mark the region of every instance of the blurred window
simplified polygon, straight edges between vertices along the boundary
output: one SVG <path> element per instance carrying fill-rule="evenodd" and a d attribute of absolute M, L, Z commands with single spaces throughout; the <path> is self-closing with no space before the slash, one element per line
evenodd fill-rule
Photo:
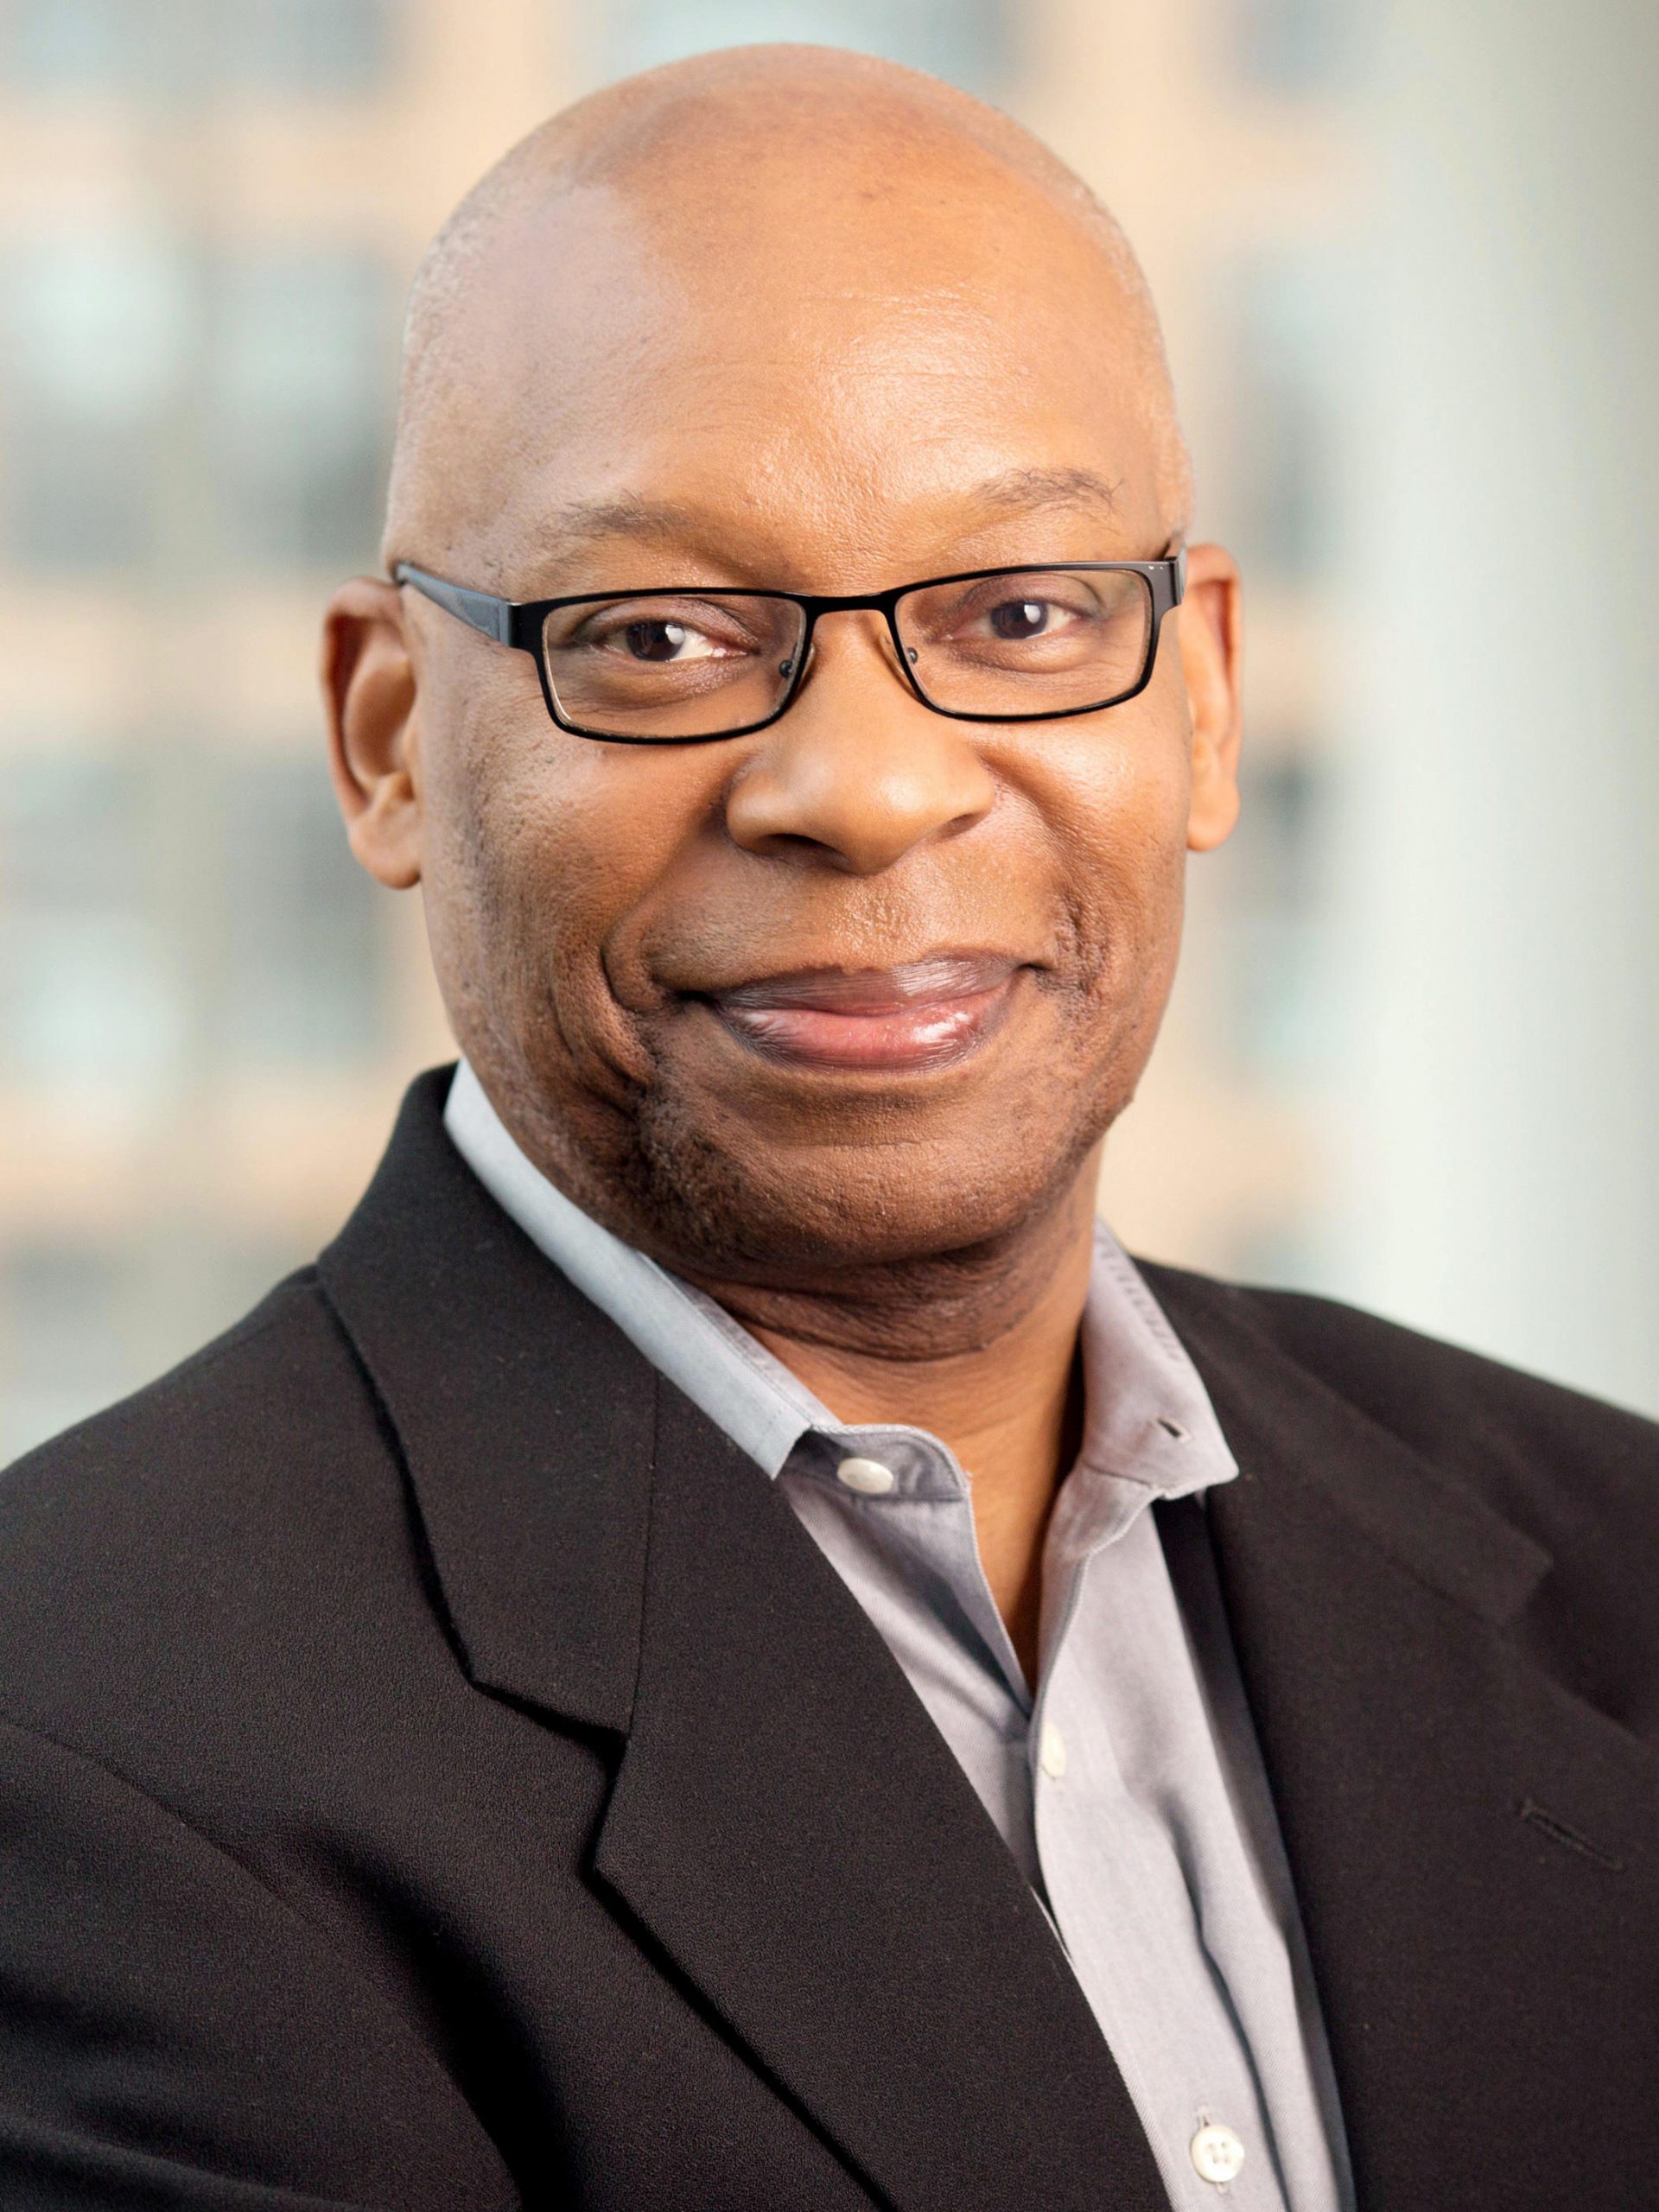
<path fill-rule="evenodd" d="M 10 81 L 45 92 L 76 92 L 128 87 L 143 82 L 144 22 L 133 0 L 0 0 L 0 69 Z"/>
<path fill-rule="evenodd" d="M 605 13 L 604 44 L 598 62 L 601 75 L 619 74 L 706 49 L 779 39 L 855 48 L 919 67 L 978 92 L 993 91 L 1005 74 L 1008 0 L 793 0 L 782 21 L 777 0 L 618 0 Z"/>
<path fill-rule="evenodd" d="M 1349 346 L 1348 296 L 1340 271 L 1316 253 L 1262 263 L 1243 274 L 1237 294 L 1236 369 L 1232 385 L 1233 411 L 1222 464 L 1229 486 L 1227 522 L 1246 565 L 1281 582 L 1303 585 L 1320 580 L 1336 554 L 1337 507 L 1342 484 L 1339 409 L 1344 403 Z"/>
<path fill-rule="evenodd" d="M 135 1381 L 126 1341 L 126 1326 L 137 1287 L 130 1255 L 86 1243 L 29 1240 L 0 1252 L 0 1369 L 8 1382 L 0 1403 L 0 1465 L 109 1401 Z"/>
<path fill-rule="evenodd" d="M 384 902 L 349 855 L 324 767 L 311 750 L 219 756 L 175 741 L 126 758 L 61 748 L 12 754 L 0 779 L 0 1007 L 8 1079 L 32 1089 L 131 1105 L 168 1096 L 200 1058 L 261 1070 L 359 1065 L 385 1048 L 390 983 Z"/>
<path fill-rule="evenodd" d="M 308 95 L 362 94 L 384 79 L 391 63 L 396 0 L 0 0 L 0 76 L 34 92 L 65 95 L 110 92 L 186 95 L 229 90 Z"/>
<path fill-rule="evenodd" d="M 247 254 L 225 267 L 216 303 L 207 436 L 223 549 L 231 557 L 264 565 L 335 568 L 372 563 L 391 428 L 389 359 L 395 344 L 395 302 L 385 265 L 360 254 L 296 251 Z"/>
<path fill-rule="evenodd" d="M 0 350 L 0 407 L 5 437 L 0 480 L 7 550 L 21 564 L 48 569 L 124 566 L 149 558 L 161 541 L 169 458 L 167 434 L 199 323 L 195 274 L 181 244 L 163 234 L 122 227 L 39 236 L 7 253 L 0 274 L 4 348 Z"/>
<path fill-rule="evenodd" d="M 392 46 L 392 0 L 235 0 L 235 5 L 214 0 L 222 21 L 226 78 L 239 86 L 299 93 L 359 94 L 372 90 L 388 73 Z"/>
<path fill-rule="evenodd" d="M 40 236 L 0 258 L 0 540 L 17 566 L 51 572 L 164 567 L 173 580 L 229 560 L 244 566 L 337 569 L 372 562 L 391 432 L 397 302 L 389 268 L 369 255 L 329 249 L 255 250 L 210 263 L 165 233 L 118 227 Z"/>
<path fill-rule="evenodd" d="M 1253 1077 L 1296 1085 L 1316 1077 L 1328 1059 L 1332 1040 L 1319 954 L 1319 922 L 1325 909 L 1323 874 L 1329 796 L 1324 771 L 1302 747 L 1245 765 L 1240 822 L 1229 842 L 1207 861 L 1195 887 L 1198 900 L 1217 917 L 1204 942 L 1220 966 L 1217 1002 L 1222 1039 L 1234 1065 Z"/>
<path fill-rule="evenodd" d="M 132 761 L 63 747 L 12 757 L 0 782 L 0 1026 L 5 1036 L 7 1071 L 13 1079 L 64 1092 L 146 1091 L 174 1073 L 182 1050 L 187 1019 L 182 979 L 168 957 L 169 946 L 147 899 L 141 857 L 153 846 L 146 817 L 147 784 Z"/>
<path fill-rule="evenodd" d="M 321 758 L 308 749 L 293 753 L 257 753 L 225 761 L 223 826 L 219 845 L 224 873 L 225 921 L 215 990 L 213 1049 L 238 1064 L 264 1069 L 361 1064 L 384 1050 L 390 992 L 384 898 L 351 856 Z"/>
<path fill-rule="evenodd" d="M 1353 0 L 1236 0 L 1236 40 L 1241 73 L 1265 88 L 1296 94 L 1315 92 L 1348 86 L 1356 70 L 1359 24 Z"/>
<path fill-rule="evenodd" d="M 102 1246 L 29 1240 L 13 1247 L 5 1255 L 3 1284 L 4 1323 L 12 1363 L 23 1370 L 37 1385 L 57 1391 L 74 1386 L 77 1368 L 85 1363 L 106 1370 L 119 1363 L 111 1357 L 120 1342 L 126 1291 L 132 1274 L 131 1259 Z"/>

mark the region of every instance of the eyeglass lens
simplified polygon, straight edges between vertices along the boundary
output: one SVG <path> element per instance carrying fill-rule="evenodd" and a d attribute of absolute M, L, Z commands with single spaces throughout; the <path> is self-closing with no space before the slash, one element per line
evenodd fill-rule
<path fill-rule="evenodd" d="M 683 592 L 630 597 L 553 609 L 543 626 L 543 650 L 550 687 L 564 718 L 580 728 L 603 734 L 664 741 L 734 732 L 766 721 L 781 707 L 795 677 L 807 629 L 804 610 L 788 600 L 736 592 Z M 1151 639 L 1152 600 L 1149 583 L 1135 571 L 1031 569 L 919 588 L 898 601 L 894 620 L 912 677 L 926 700 L 946 713 L 993 717 L 1050 715 L 1107 705 L 1140 683 Z"/>

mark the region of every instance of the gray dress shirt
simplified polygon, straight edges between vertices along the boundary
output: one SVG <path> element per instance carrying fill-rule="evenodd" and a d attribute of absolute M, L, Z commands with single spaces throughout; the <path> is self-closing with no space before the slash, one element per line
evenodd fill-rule
<path fill-rule="evenodd" d="M 450 1138 L 499 1204 L 585 1294 L 771 1477 L 887 1643 L 1049 1915 L 1144 2125 L 1173 2206 L 1203 2212 L 1348 2212 L 1353 2195 L 1334 2082 L 1281 1842 L 1203 1530 L 1173 1514 L 1161 1537 L 1154 1502 L 1192 1497 L 1237 1474 L 1203 1385 L 1141 1276 L 1103 1225 L 1081 1332 L 1086 1404 L 1083 1449 L 1059 1491 L 1044 1548 L 1039 1681 L 1029 1685 L 992 1599 L 977 1553 L 969 1477 L 940 1440 L 916 1427 L 842 1424 L 721 1307 L 603 1229 L 549 1183 L 518 1150 L 463 1061 L 445 1112 Z"/>

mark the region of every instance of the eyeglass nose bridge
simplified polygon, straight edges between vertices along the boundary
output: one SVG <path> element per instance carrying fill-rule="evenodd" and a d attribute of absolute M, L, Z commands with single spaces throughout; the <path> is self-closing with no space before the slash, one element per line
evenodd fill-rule
<path fill-rule="evenodd" d="M 907 587 L 880 594 L 823 596 L 798 595 L 795 601 L 803 612 L 804 628 L 795 654 L 779 666 L 779 675 L 791 683 L 784 706 L 791 705 L 811 675 L 817 655 L 817 632 L 821 616 L 847 613 L 875 613 L 884 619 L 875 635 L 886 647 L 894 672 L 903 678 L 906 687 L 925 705 L 928 703 L 912 672 L 918 656 L 915 648 L 906 646 L 898 625 L 898 607 Z"/>

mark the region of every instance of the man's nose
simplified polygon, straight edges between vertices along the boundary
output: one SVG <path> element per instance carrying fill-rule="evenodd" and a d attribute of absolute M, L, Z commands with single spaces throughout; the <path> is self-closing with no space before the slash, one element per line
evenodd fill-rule
<path fill-rule="evenodd" d="M 986 817 L 996 801 L 995 782 L 972 737 L 973 726 L 935 715 L 914 697 L 875 638 L 843 615 L 833 622 L 839 636 L 825 636 L 791 709 L 769 731 L 734 780 L 726 799 L 726 824 L 734 842 L 748 852 L 818 862 L 861 876 L 879 874 L 931 838 L 958 833 Z"/>

